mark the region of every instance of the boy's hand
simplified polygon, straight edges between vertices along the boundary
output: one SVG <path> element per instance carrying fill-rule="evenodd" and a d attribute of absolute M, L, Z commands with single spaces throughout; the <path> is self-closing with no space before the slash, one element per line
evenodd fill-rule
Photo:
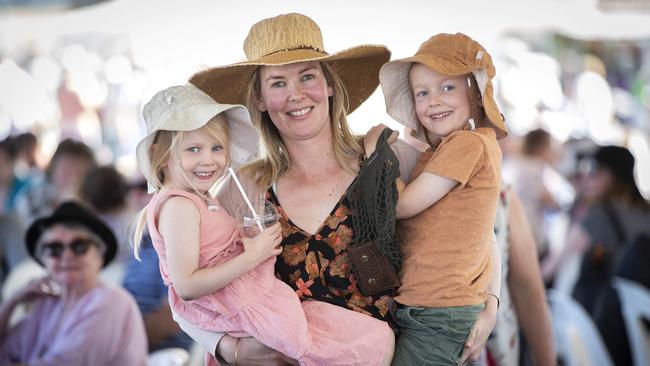
<path fill-rule="evenodd" d="M 377 141 L 380 135 L 384 129 L 389 128 L 383 124 L 378 124 L 370 129 L 364 138 L 364 148 L 366 157 L 370 156 L 375 150 Z M 387 142 L 390 144 L 394 143 L 397 139 L 399 132 L 394 130 Z"/>
<path fill-rule="evenodd" d="M 245 253 L 251 257 L 255 263 L 261 263 L 267 259 L 278 255 L 282 253 L 282 248 L 280 245 L 282 239 L 281 230 L 281 225 L 279 222 L 264 230 L 252 238 L 242 238 Z"/>

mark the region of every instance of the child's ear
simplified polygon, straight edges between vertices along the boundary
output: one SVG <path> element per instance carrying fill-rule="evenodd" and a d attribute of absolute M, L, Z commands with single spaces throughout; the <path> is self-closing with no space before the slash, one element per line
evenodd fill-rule
<path fill-rule="evenodd" d="M 334 90 L 333 86 L 332 86 L 328 84 L 327 90 L 328 92 L 328 96 L 333 96 L 334 94 Z"/>

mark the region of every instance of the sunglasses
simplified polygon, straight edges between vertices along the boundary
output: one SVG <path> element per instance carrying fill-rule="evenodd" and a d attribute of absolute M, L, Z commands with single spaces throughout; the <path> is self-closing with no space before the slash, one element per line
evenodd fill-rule
<path fill-rule="evenodd" d="M 72 241 L 66 245 L 59 241 L 50 242 L 43 244 L 42 248 L 43 254 L 49 257 L 53 258 L 57 258 L 61 257 L 63 253 L 66 248 L 70 249 L 75 256 L 81 256 L 86 254 L 91 245 L 94 245 L 94 242 L 89 239 L 77 238 Z"/>

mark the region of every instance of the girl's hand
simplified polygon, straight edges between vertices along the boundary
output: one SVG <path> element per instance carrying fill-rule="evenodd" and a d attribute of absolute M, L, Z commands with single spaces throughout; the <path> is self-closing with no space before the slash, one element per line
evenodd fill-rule
<path fill-rule="evenodd" d="M 463 353 L 458 365 L 463 365 L 468 361 L 474 362 L 478 360 L 491 332 L 496 324 L 497 310 L 497 304 L 496 300 L 493 296 L 489 296 L 484 310 L 480 314 L 476 322 L 472 328 L 468 337 L 465 343 Z"/>
<path fill-rule="evenodd" d="M 250 256 L 254 263 L 261 263 L 267 259 L 278 255 L 282 253 L 282 248 L 280 245 L 282 239 L 281 230 L 281 225 L 279 222 L 264 230 L 252 238 L 244 238 L 242 239 L 244 247 L 244 253 Z"/>
<path fill-rule="evenodd" d="M 363 140 L 364 144 L 365 156 L 367 157 L 371 155 L 375 150 L 377 141 L 380 135 L 384 129 L 389 128 L 383 124 L 378 124 L 370 129 L 367 133 Z M 399 131 L 393 131 L 392 136 L 388 139 L 388 143 L 391 144 L 396 141 L 399 134 Z"/>
<path fill-rule="evenodd" d="M 52 280 L 51 276 L 46 276 L 41 278 L 30 281 L 27 285 L 12 296 L 10 300 L 18 304 L 18 303 L 29 302 L 45 296 L 58 296 L 60 293 L 60 289 L 58 284 Z"/>

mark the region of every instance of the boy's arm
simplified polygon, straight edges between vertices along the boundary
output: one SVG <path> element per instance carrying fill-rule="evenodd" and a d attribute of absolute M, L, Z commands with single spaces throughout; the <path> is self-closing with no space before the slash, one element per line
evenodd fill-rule
<path fill-rule="evenodd" d="M 456 181 L 426 171 L 422 173 L 400 192 L 396 209 L 396 215 L 397 219 L 404 219 L 413 217 L 434 204 L 460 183 Z"/>
<path fill-rule="evenodd" d="M 188 301 L 217 291 L 249 271 L 271 256 L 281 253 L 281 248 L 276 248 L 281 238 L 279 234 L 280 225 L 274 226 L 264 231 L 252 239 L 244 239 L 245 252 L 226 262 L 213 267 L 199 268 L 200 224 L 200 216 L 197 208 L 192 201 L 183 197 L 172 197 L 163 204 L 159 217 L 159 231 L 165 242 L 166 258 L 169 275 L 179 296 L 184 300 Z M 277 237 L 277 243 L 269 237 Z M 254 245 L 247 244 L 250 241 L 255 241 Z"/>

